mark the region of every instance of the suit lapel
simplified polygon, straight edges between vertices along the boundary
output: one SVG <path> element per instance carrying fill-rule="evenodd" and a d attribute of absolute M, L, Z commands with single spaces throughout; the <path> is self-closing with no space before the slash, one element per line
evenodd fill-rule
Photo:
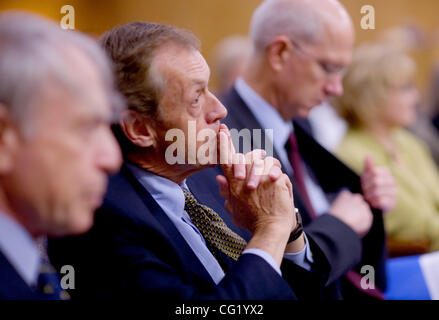
<path fill-rule="evenodd" d="M 0 250 L 0 299 L 29 300 L 40 299 L 44 298 L 32 290 L 25 282 L 6 258 Z"/>
<path fill-rule="evenodd" d="M 306 129 L 303 125 L 296 121 L 293 121 L 296 135 L 301 156 L 312 169 L 322 188 L 326 193 L 333 193 L 337 192 L 342 188 L 347 188 L 352 192 L 357 193 L 361 193 L 361 185 L 359 176 L 336 157 L 317 142 L 312 136 L 308 134 Z"/>
<path fill-rule="evenodd" d="M 246 128 L 251 130 L 256 129 L 262 129 L 259 123 L 244 101 L 239 95 L 234 87 L 228 92 L 229 93 L 220 99 L 224 104 L 228 111 L 229 116 L 225 118 L 224 122 L 232 128 L 235 128 L 239 130 Z"/>
<path fill-rule="evenodd" d="M 192 273 L 199 277 L 201 277 L 205 280 L 213 283 L 212 278 L 186 241 L 172 222 L 163 210 L 148 192 L 133 175 L 125 165 L 119 174 L 118 181 L 113 184 L 120 194 L 119 199 L 124 202 L 119 204 L 128 208 L 139 219 L 144 223 L 151 226 L 161 234 L 180 256 L 185 268 L 191 270 Z M 109 190 L 110 198 L 112 192 Z"/>

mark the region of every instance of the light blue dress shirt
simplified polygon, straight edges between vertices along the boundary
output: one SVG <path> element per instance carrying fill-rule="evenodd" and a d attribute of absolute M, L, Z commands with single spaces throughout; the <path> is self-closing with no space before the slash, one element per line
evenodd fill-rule
<path fill-rule="evenodd" d="M 288 140 L 290 135 L 294 130 L 293 125 L 291 121 L 285 121 L 274 107 L 273 107 L 253 90 L 242 78 L 238 78 L 235 84 L 235 89 L 247 105 L 254 116 L 261 125 L 263 129 L 273 129 L 273 146 L 281 161 L 284 169 L 291 176 L 293 172 L 288 156 L 285 145 Z M 327 212 L 330 208 L 330 204 L 320 186 L 310 177 L 307 167 L 303 165 L 305 173 L 305 177 L 304 177 L 306 189 L 311 201 L 313 208 L 317 215 L 320 215 Z"/>
<path fill-rule="evenodd" d="M 208 272 L 216 284 L 220 282 L 224 276 L 224 272 L 216 259 L 208 249 L 202 235 L 193 223 L 192 223 L 188 214 L 184 209 L 185 203 L 185 198 L 182 187 L 189 189 L 184 181 L 181 186 L 168 179 L 154 174 L 140 168 L 134 165 L 128 164 L 128 167 L 142 185 L 152 196 L 172 222 Z M 271 256 L 266 252 L 259 249 L 251 248 L 243 251 L 243 254 L 254 254 L 259 256 L 269 263 L 281 276 L 281 270 Z M 300 253 L 294 254 L 290 257 L 292 261 L 305 268 L 310 270 L 309 265 L 303 263 L 305 252 L 305 247 Z"/>
<path fill-rule="evenodd" d="M 8 216 L 1 212 L 0 213 L 0 249 L 4 255 L 22 278 L 29 286 L 33 286 L 37 284 L 40 266 L 40 256 L 36 241 L 32 237 L 20 224 Z"/>

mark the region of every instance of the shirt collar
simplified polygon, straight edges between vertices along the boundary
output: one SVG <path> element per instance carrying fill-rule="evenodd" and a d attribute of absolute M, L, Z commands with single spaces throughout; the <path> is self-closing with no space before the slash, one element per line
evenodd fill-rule
<path fill-rule="evenodd" d="M 147 171 L 133 164 L 127 164 L 127 166 L 142 185 L 146 189 L 162 208 L 166 208 L 166 211 L 171 213 L 179 217 L 185 216 L 184 205 L 185 207 L 185 197 L 182 188 L 183 187 L 187 189 L 186 180 L 180 185 L 168 179 Z"/>
<path fill-rule="evenodd" d="M 8 216 L 0 212 L 0 248 L 5 256 L 17 272 L 28 285 L 32 286 L 37 283 L 40 266 L 40 254 L 36 242 L 24 227 L 23 227 L 17 222 Z"/>
<path fill-rule="evenodd" d="M 245 82 L 243 78 L 239 77 L 234 84 L 235 89 L 247 105 L 254 116 L 261 125 L 263 129 L 273 129 L 273 144 L 276 150 L 280 150 L 283 149 L 293 129 L 292 121 L 285 121 L 274 107 L 271 105 L 257 93 Z"/>

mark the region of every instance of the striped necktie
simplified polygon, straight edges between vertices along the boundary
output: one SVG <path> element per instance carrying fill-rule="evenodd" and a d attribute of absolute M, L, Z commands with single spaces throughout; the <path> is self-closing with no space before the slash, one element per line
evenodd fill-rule
<path fill-rule="evenodd" d="M 316 219 L 317 215 L 313 207 L 306 189 L 305 181 L 304 177 L 304 173 L 301 156 L 299 151 L 297 139 L 294 132 L 292 132 L 287 143 L 286 144 L 286 148 L 289 156 L 290 162 L 293 168 L 294 173 L 294 177 L 301 196 L 302 196 L 305 206 L 308 211 L 312 220 Z M 346 275 L 347 279 L 359 290 L 363 292 L 368 295 L 380 300 L 386 299 L 384 295 L 378 288 L 372 289 L 363 289 L 361 286 L 361 280 L 362 276 L 356 271 L 352 269 L 353 270 L 348 271 Z"/>
<path fill-rule="evenodd" d="M 317 215 L 312 204 L 306 188 L 305 179 L 305 174 L 300 153 L 299 151 L 298 144 L 295 134 L 292 132 L 286 144 L 286 149 L 288 153 L 289 159 L 294 172 L 293 173 L 296 184 L 302 198 L 305 206 L 312 219 L 316 219 Z"/>
<path fill-rule="evenodd" d="M 236 261 L 239 257 L 247 244 L 245 240 L 229 228 L 222 219 L 215 211 L 208 207 L 199 203 L 189 190 L 182 188 L 185 196 L 185 210 L 189 215 L 191 220 L 201 233 L 203 237 L 215 256 L 215 250 L 219 250 L 231 258 Z"/>

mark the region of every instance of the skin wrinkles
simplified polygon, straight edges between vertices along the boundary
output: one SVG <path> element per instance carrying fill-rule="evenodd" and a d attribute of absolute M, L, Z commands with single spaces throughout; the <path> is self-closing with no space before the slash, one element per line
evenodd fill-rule
<path fill-rule="evenodd" d="M 210 129 L 218 134 L 220 122 L 227 114 L 226 109 L 208 89 L 210 70 L 200 52 L 194 49 L 181 48 L 180 46 L 169 44 L 159 49 L 153 61 L 154 68 L 166 85 L 166 89 L 159 104 L 160 115 L 163 120 L 160 124 L 152 121 L 150 133 L 154 138 L 154 150 L 150 150 L 149 154 L 138 157 L 134 160 L 143 168 L 153 173 L 167 177 L 175 182 L 179 183 L 191 174 L 206 167 L 198 163 L 192 164 L 188 161 L 189 152 L 185 153 L 186 160 L 184 164 L 176 164 L 170 165 L 166 162 L 165 155 L 166 148 L 170 146 L 174 141 L 165 141 L 166 133 L 171 129 L 179 129 L 183 131 L 185 138 L 185 150 L 189 151 L 189 121 L 196 121 L 196 134 L 205 129 Z M 195 147 L 196 152 L 204 142 L 197 141 Z"/>

